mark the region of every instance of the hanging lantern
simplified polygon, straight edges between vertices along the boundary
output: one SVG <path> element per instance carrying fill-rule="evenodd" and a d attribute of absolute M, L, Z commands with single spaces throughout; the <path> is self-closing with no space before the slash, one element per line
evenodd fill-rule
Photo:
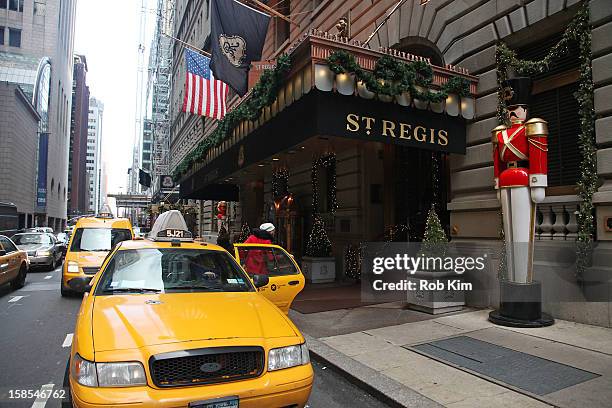
<path fill-rule="evenodd" d="M 378 99 L 384 102 L 392 102 L 393 98 L 393 96 L 384 94 L 378 94 Z M 383 79 L 379 79 L 379 82 L 381 85 L 385 85 L 385 80 Z"/>
<path fill-rule="evenodd" d="M 315 87 L 320 90 L 328 92 L 332 90 L 333 88 L 334 75 L 327 65 L 319 64 L 315 64 Z"/>
<path fill-rule="evenodd" d="M 446 113 L 451 116 L 458 116 L 459 112 L 459 101 L 460 103 L 459 96 L 456 94 L 449 94 L 446 99 Z"/>
<path fill-rule="evenodd" d="M 469 97 L 461 97 L 461 112 L 462 116 L 466 119 L 473 119 L 475 114 L 475 102 L 474 98 L 467 96 Z"/>
<path fill-rule="evenodd" d="M 413 100 L 414 100 L 414 104 L 416 108 L 421 109 L 427 109 L 428 103 L 428 101 L 424 100 L 420 100 L 415 97 Z M 425 93 L 427 90 L 426 88 L 416 85 L 415 84 L 415 89 L 421 93 Z"/>
<path fill-rule="evenodd" d="M 341 73 L 341 74 L 336 75 L 335 80 L 336 78 L 336 88 L 338 92 L 343 95 L 353 95 L 355 88 L 355 78 L 354 74 Z"/>
<path fill-rule="evenodd" d="M 369 91 L 365 85 L 362 81 L 358 81 L 357 84 L 357 88 L 359 96 L 365 99 L 373 99 L 375 94 L 374 93 L 374 92 Z"/>
<path fill-rule="evenodd" d="M 439 102 L 431 102 L 430 104 L 430 108 L 433 112 L 437 113 L 441 113 L 444 111 L 445 105 L 445 99 L 443 99 Z M 434 94 L 438 92 L 434 90 L 429 90 Z"/>

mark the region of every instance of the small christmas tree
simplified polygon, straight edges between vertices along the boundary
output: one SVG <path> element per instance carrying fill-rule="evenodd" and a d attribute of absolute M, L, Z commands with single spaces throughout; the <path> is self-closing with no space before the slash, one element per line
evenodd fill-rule
<path fill-rule="evenodd" d="M 331 256 L 332 248 L 331 242 L 325 229 L 324 223 L 321 217 L 315 214 L 313 221 L 313 226 L 309 236 L 306 248 L 305 255 L 311 257 L 327 257 Z"/>
<path fill-rule="evenodd" d="M 446 245 L 449 241 L 442 227 L 434 205 L 432 205 L 427 217 L 424 237 L 422 242 L 421 251 L 424 256 L 444 256 L 446 252 Z"/>
<path fill-rule="evenodd" d="M 250 235 L 251 232 L 248 223 L 244 222 L 241 227 L 241 231 L 236 241 L 236 243 L 242 243 L 246 241 Z"/>

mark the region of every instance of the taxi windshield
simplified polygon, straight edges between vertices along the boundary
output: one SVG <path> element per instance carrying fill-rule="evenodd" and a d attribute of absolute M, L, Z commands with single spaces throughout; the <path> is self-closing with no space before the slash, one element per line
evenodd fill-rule
<path fill-rule="evenodd" d="M 106 295 L 116 293 L 198 292 L 245 292 L 254 290 L 247 277 L 227 252 L 196 249 L 168 248 L 148 248 L 146 249 L 120 250 L 111 259 L 103 272 L 96 290 L 96 295 Z"/>
<path fill-rule="evenodd" d="M 132 238 L 131 233 L 129 229 L 105 228 L 78 228 L 75 232 L 73 240 L 70 249 L 72 251 L 110 251 L 113 246 L 122 241 L 129 240 Z"/>

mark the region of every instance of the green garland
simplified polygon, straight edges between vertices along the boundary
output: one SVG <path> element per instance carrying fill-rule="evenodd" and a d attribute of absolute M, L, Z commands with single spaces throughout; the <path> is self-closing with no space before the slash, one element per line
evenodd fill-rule
<path fill-rule="evenodd" d="M 317 172 L 319 167 L 328 168 L 330 173 L 330 180 L 328 180 L 327 196 L 329 205 L 328 206 L 329 211 L 334 215 L 338 207 L 337 198 L 336 171 L 336 157 L 335 153 L 331 153 L 319 157 L 313 161 L 311 171 L 312 197 L 312 208 L 313 214 L 317 214 L 319 202 L 318 193 L 318 176 Z"/>
<path fill-rule="evenodd" d="M 561 39 L 549 52 L 543 59 L 536 61 L 519 60 L 515 52 L 503 43 L 498 44 L 496 54 L 498 89 L 498 104 L 497 115 L 499 123 L 507 124 L 507 110 L 503 97 L 501 84 L 507 77 L 507 68 L 513 68 L 518 75 L 529 76 L 547 72 L 551 63 L 559 57 L 568 54 L 570 41 L 577 41 L 579 48 L 580 70 L 579 88 L 575 95 L 579 105 L 580 126 L 579 145 L 582 158 L 580 166 L 581 170 L 580 178 L 577 184 L 581 201 L 577 215 L 578 231 L 576 254 L 576 278 L 581 281 L 586 268 L 590 266 L 594 233 L 593 203 L 592 198 L 597 188 L 597 171 L 595 135 L 594 91 L 591 62 L 591 36 L 589 3 L 585 1 L 574 18 L 568 25 Z"/>
<path fill-rule="evenodd" d="M 264 107 L 270 106 L 275 100 L 283 84 L 283 80 L 285 76 L 289 71 L 291 67 L 291 61 L 289 55 L 281 55 L 277 61 L 276 67 L 271 70 L 265 70 L 261 76 L 258 83 L 254 87 L 250 96 L 247 100 L 228 112 L 223 119 L 219 121 L 216 129 L 207 137 L 202 140 L 183 160 L 174 171 L 173 175 L 173 179 L 178 181 L 191 168 L 192 164 L 203 159 L 211 148 L 219 146 L 231 133 L 236 126 L 243 120 L 255 121 L 259 118 Z"/>
<path fill-rule="evenodd" d="M 433 79 L 433 69 L 427 61 L 417 61 L 406 63 L 386 55 L 377 60 L 373 73 L 365 70 L 358 64 L 353 54 L 346 51 L 341 50 L 333 53 L 326 59 L 330 70 L 336 74 L 348 73 L 354 74 L 356 79 L 365 84 L 368 90 L 375 93 L 391 96 L 399 95 L 405 92 L 410 92 L 414 99 L 435 103 L 441 102 L 447 98 L 448 94 L 452 93 L 464 96 L 470 96 L 470 84 L 467 79 L 457 76 L 453 77 L 437 91 L 430 91 Z M 427 88 L 425 92 L 419 91 L 416 86 Z"/>

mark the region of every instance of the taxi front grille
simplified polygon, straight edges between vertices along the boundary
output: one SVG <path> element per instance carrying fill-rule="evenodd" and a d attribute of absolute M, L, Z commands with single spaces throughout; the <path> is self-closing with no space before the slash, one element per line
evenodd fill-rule
<path fill-rule="evenodd" d="M 159 387 L 171 387 L 208 384 L 235 381 L 259 376 L 263 372 L 264 360 L 264 350 L 260 347 L 217 347 L 211 348 L 188 350 L 160 354 L 150 357 L 149 366 L 153 383 Z"/>
<path fill-rule="evenodd" d="M 97 273 L 99 269 L 98 267 L 83 267 L 82 269 L 84 273 L 85 274 L 89 275 L 93 275 Z"/>

